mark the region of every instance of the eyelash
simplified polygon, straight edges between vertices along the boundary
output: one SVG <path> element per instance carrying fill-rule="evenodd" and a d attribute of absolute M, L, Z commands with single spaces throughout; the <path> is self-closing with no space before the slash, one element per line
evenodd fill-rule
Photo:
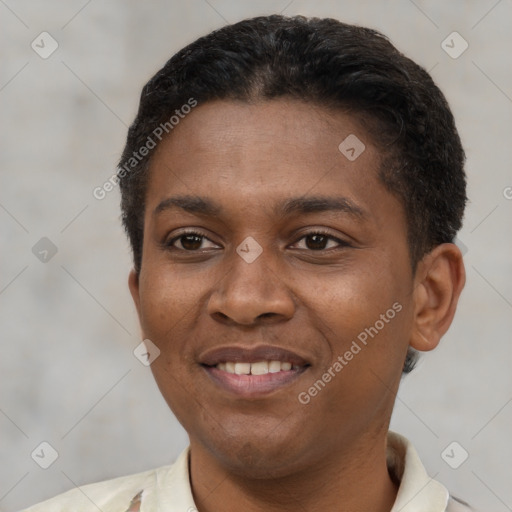
<path fill-rule="evenodd" d="M 302 235 L 295 243 L 309 236 L 316 235 L 321 235 L 326 237 L 329 241 L 333 241 L 337 243 L 337 247 L 325 249 L 322 249 L 315 251 L 312 249 L 305 249 L 314 252 L 319 252 L 336 251 L 344 249 L 352 246 L 346 241 L 341 239 L 334 236 L 326 230 L 322 230 L 321 228 L 316 230 L 308 232 Z"/>
<path fill-rule="evenodd" d="M 320 235 L 327 237 L 328 240 L 335 241 L 339 246 L 335 248 L 312 250 L 314 249 L 300 249 L 315 252 L 323 252 L 342 249 L 346 247 L 350 247 L 349 243 L 334 236 L 325 230 L 317 229 L 318 230 L 311 231 L 304 234 L 293 244 L 295 244 L 309 236 Z M 192 235 L 199 237 L 199 238 L 208 240 L 213 243 L 209 238 L 199 231 L 190 230 L 181 233 L 177 236 L 168 241 L 163 244 L 166 249 L 176 250 L 180 251 L 193 253 L 195 252 L 199 252 L 202 250 L 188 250 L 174 247 L 175 242 L 185 236 Z"/>
<path fill-rule="evenodd" d="M 177 248 L 173 246 L 174 242 L 186 236 L 194 235 L 195 236 L 200 237 L 200 238 L 209 240 L 208 236 L 207 238 L 203 233 L 197 231 L 191 230 L 190 231 L 186 231 L 179 234 L 179 235 L 164 243 L 164 246 L 168 249 L 174 249 L 186 252 L 200 252 L 198 251 L 188 251 L 184 249 Z"/>

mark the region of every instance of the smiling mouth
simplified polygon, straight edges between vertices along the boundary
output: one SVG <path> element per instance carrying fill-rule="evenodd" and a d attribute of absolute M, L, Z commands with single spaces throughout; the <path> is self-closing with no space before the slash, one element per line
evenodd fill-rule
<path fill-rule="evenodd" d="M 249 349 L 244 347 L 231 346 L 208 351 L 201 359 L 200 364 L 216 387 L 230 394 L 247 399 L 261 398 L 275 392 L 282 390 L 298 379 L 312 365 L 296 353 L 274 346 L 260 346 Z"/>
<path fill-rule="evenodd" d="M 214 367 L 220 370 L 231 374 L 242 375 L 264 375 L 270 373 L 276 373 L 284 371 L 297 370 L 301 368 L 301 366 L 288 361 L 271 360 L 269 361 L 263 360 L 250 363 L 251 362 L 242 362 L 228 361 L 219 363 Z"/>
<path fill-rule="evenodd" d="M 215 385 L 223 391 L 243 399 L 252 399 L 263 398 L 274 392 L 283 391 L 309 369 L 309 365 L 302 366 L 292 365 L 288 362 L 270 361 L 268 365 L 268 372 L 262 373 L 256 373 L 262 371 L 267 364 L 267 361 L 252 363 L 220 363 L 215 366 L 210 366 L 202 365 L 208 375 Z M 234 370 L 231 374 L 227 368 Z M 277 363 L 279 363 L 279 369 L 277 372 Z M 271 367 L 275 371 L 269 371 Z M 236 373 L 237 370 L 244 373 Z"/>

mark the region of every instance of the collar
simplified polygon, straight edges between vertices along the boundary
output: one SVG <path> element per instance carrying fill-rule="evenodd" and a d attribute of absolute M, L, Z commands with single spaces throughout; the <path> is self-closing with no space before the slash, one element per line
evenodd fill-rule
<path fill-rule="evenodd" d="M 400 484 L 397 496 L 391 512 L 445 512 L 449 498 L 449 493 L 443 485 L 429 477 L 416 451 L 410 442 L 405 437 L 390 431 L 387 438 L 387 462 L 389 472 Z"/>

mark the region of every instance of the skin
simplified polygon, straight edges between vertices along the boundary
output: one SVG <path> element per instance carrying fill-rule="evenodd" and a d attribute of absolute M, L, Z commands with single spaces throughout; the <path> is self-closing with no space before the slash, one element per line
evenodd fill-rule
<path fill-rule="evenodd" d="M 397 491 L 386 468 L 386 435 L 407 349 L 433 350 L 450 325 L 465 278 L 461 253 L 454 244 L 442 244 L 424 257 L 412 274 L 403 206 L 377 178 L 381 155 L 355 117 L 290 99 L 251 103 L 216 101 L 197 106 L 156 149 L 151 161 L 145 211 L 143 256 L 140 274 L 131 271 L 129 283 L 144 335 L 162 351 L 151 367 L 161 392 L 190 437 L 190 477 L 195 501 L 199 512 L 323 510 L 390 511 Z M 293 350 L 311 364 L 295 381 L 260 398 L 242 399 L 216 385 L 198 362 L 208 348 L 233 344 L 248 347 L 263 343 Z M 307 404 L 299 403 L 298 394 L 308 390 L 365 329 L 371 326 L 397 302 L 403 309 Z M 364 213 L 356 215 L 347 211 L 322 211 L 279 215 L 275 208 L 288 199 L 315 197 L 344 198 Z M 166 198 L 195 195 L 215 202 L 220 208 L 216 215 L 189 212 L 177 207 L 154 211 Z M 365 143 L 365 151 L 354 161 L 349 161 L 337 147 L 351 133 Z M 254 238 L 264 251 L 253 263 L 247 263 L 235 250 L 248 235 Z M 191 227 L 205 238 L 176 238 Z M 318 229 L 329 235 L 314 238 Z"/>

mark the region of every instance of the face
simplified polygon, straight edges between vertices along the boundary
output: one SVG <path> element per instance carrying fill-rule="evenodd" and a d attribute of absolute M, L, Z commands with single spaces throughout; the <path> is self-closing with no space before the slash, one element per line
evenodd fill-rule
<path fill-rule="evenodd" d="M 219 101 L 197 106 L 156 149 L 151 162 L 145 213 L 143 255 L 140 275 L 131 274 L 130 286 L 138 310 L 143 335 L 159 348 L 160 354 L 151 367 L 162 394 L 190 436 L 192 450 L 207 454 L 228 468 L 249 476 L 281 475 L 349 454 L 386 432 L 410 336 L 413 314 L 412 298 L 414 285 L 407 243 L 405 215 L 400 203 L 378 179 L 379 152 L 353 116 L 292 100 L 282 99 L 251 104 Z M 338 146 L 351 134 L 364 144 L 351 142 L 342 152 Z"/>

